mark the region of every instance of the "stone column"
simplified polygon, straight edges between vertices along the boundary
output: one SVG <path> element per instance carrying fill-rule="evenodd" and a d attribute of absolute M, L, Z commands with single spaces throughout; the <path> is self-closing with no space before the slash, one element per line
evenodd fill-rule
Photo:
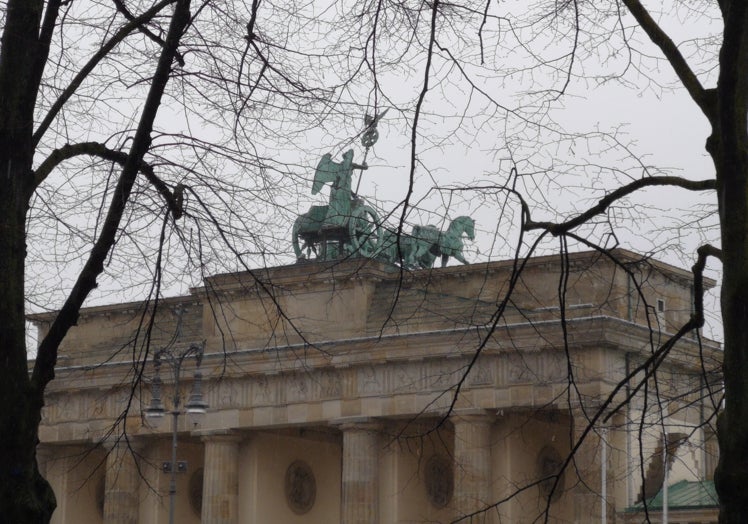
<path fill-rule="evenodd" d="M 238 474 L 239 444 L 242 439 L 240 435 L 229 432 L 224 432 L 205 435 L 201 438 L 204 443 L 204 465 L 201 520 L 202 524 L 236 524 L 238 520 Z"/>
<path fill-rule="evenodd" d="M 455 431 L 454 453 L 455 461 L 455 483 L 454 504 L 456 517 L 462 517 L 478 511 L 493 503 L 491 484 L 492 480 L 491 473 L 492 469 L 491 458 L 491 427 L 494 421 L 493 417 L 483 412 L 478 413 L 457 414 L 451 418 Z M 468 521 L 475 524 L 490 522 L 489 513 L 480 513 Z"/>
<path fill-rule="evenodd" d="M 380 445 L 379 438 L 380 424 L 368 421 L 341 424 L 340 428 L 343 433 L 342 493 L 341 506 L 341 523 L 346 524 L 378 524 L 379 520 L 378 458 Z"/>
<path fill-rule="evenodd" d="M 122 438 L 114 442 L 105 445 L 109 450 L 106 462 L 104 512 L 103 524 L 137 524 L 139 517 L 139 473 L 133 453 L 139 449 L 133 441 L 129 443 Z"/>
<path fill-rule="evenodd" d="M 602 510 L 601 499 L 602 477 L 601 473 L 602 441 L 598 432 L 591 431 L 585 435 L 584 441 L 575 453 L 573 466 L 567 469 L 567 486 L 572 486 L 571 491 L 574 507 L 574 522 L 578 523 L 595 522 L 600 522 Z M 580 408 L 572 409 L 573 438 L 572 445 L 573 447 L 585 433 L 589 425 L 588 417 Z M 593 413 L 597 412 L 598 407 L 589 407 L 587 413 Z M 612 476 L 608 467 L 608 477 Z M 602 428 L 595 428 L 599 431 Z"/>
<path fill-rule="evenodd" d="M 64 446 L 55 446 L 53 458 L 44 461 L 45 465 L 42 471 L 40 462 L 40 471 L 51 486 L 56 498 L 57 505 L 52 518 L 52 523 L 66 522 L 67 510 L 69 495 L 68 483 L 72 474 L 73 465 L 70 458 L 77 456 L 84 451 L 77 446 L 69 445 Z"/>

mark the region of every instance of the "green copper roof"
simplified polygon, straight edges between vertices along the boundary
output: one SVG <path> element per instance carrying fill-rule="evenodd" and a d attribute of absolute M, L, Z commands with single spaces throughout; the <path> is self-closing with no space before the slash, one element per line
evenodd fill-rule
<path fill-rule="evenodd" d="M 718 499 L 713 481 L 688 481 L 684 480 L 671 485 L 668 489 L 668 509 L 692 509 L 718 506 Z M 657 494 L 648 501 L 647 506 L 649 510 L 657 510 L 662 509 L 663 496 L 663 492 L 661 489 Z M 627 508 L 626 512 L 632 512 L 643 511 L 645 505 L 641 502 Z"/>

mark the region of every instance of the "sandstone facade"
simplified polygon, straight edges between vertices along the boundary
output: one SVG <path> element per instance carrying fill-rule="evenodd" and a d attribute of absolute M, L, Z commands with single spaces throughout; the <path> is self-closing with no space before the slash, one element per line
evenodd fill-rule
<path fill-rule="evenodd" d="M 206 341 L 202 369 L 209 414 L 197 428 L 180 416 L 178 459 L 187 461 L 187 472 L 178 474 L 176 522 L 238 524 L 283 523 L 405 523 L 428 522 L 532 522 L 546 510 L 552 523 L 617 521 L 642 493 L 642 479 L 662 484 L 662 432 L 677 436 L 668 465 L 670 481 L 708 478 L 714 465 L 712 439 L 704 419 L 714 411 L 705 386 L 718 390 L 719 347 L 689 335 L 675 345 L 650 381 L 651 365 L 635 372 L 691 314 L 692 282 L 689 272 L 621 250 L 613 252 L 625 267 L 592 252 L 529 259 L 517 278 L 514 260 L 410 272 L 373 261 L 351 260 L 335 263 L 311 263 L 211 277 L 187 296 L 160 301 L 148 344 L 143 328 L 150 312 L 140 303 L 87 308 L 62 348 L 55 381 L 49 387 L 40 438 L 39 461 L 59 497 L 53 523 L 167 523 L 169 474 L 160 467 L 171 455 L 171 428 L 149 429 L 141 413 L 150 400 L 151 360 L 144 357 L 167 344 L 175 330 L 174 307 L 187 309 L 177 346 Z M 41 314 L 30 317 L 43 334 L 51 315 Z M 183 399 L 189 392 L 192 366 L 185 363 Z M 163 375 L 165 398 L 170 396 L 169 375 Z M 634 377 L 628 386 L 618 386 L 629 373 Z M 134 387 L 132 377 L 142 372 L 143 380 Z M 612 413 L 628 396 L 633 400 Z"/>

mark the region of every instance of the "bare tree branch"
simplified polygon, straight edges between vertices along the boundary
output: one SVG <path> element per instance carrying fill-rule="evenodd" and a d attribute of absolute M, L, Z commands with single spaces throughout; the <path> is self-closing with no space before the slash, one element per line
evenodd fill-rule
<path fill-rule="evenodd" d="M 713 257 L 722 260 L 722 251 L 711 245 L 707 244 L 699 247 L 697 251 L 698 256 L 697 261 L 692 267 L 692 271 L 694 275 L 694 311 L 692 317 L 700 328 L 704 325 L 704 308 L 703 304 L 704 296 L 703 273 L 706 263 L 707 257 Z"/>
<path fill-rule="evenodd" d="M 33 134 L 33 146 L 37 145 L 61 109 L 91 72 L 111 51 L 129 35 L 160 13 L 163 9 L 178 0 L 162 0 L 148 10 L 125 25 L 99 48 L 73 79 L 66 89 L 62 92 L 53 104 Z"/>
<path fill-rule="evenodd" d="M 716 190 L 716 181 L 711 179 L 695 181 L 673 176 L 654 176 L 636 180 L 620 187 L 604 196 L 597 204 L 586 211 L 567 221 L 558 223 L 548 222 L 536 222 L 531 220 L 529 208 L 526 203 L 522 202 L 523 209 L 526 219 L 524 226 L 525 230 L 545 229 L 555 236 L 566 233 L 585 223 L 595 216 L 604 213 L 611 204 L 624 197 L 646 187 L 665 186 L 671 186 L 693 191 Z"/>
<path fill-rule="evenodd" d="M 163 46 L 165 42 L 161 37 L 153 33 L 144 23 L 139 23 L 138 30 L 160 46 Z M 136 18 L 124 4 L 122 0 L 113 0 L 118 11 L 130 22 L 134 22 Z M 182 54 L 177 51 L 176 60 L 180 66 L 184 66 L 184 60 Z"/>
<path fill-rule="evenodd" d="M 639 0 L 622 0 L 642 28 L 647 34 L 652 42 L 660 48 L 691 97 L 710 121 L 714 120 L 716 109 L 714 91 L 705 89 L 691 69 L 675 43 L 662 29 L 652 17 Z"/>
<path fill-rule="evenodd" d="M 65 160 L 82 155 L 93 156 L 114 162 L 124 167 L 128 158 L 128 154 L 122 151 L 113 150 L 98 142 L 85 142 L 74 144 L 68 144 L 53 151 L 40 165 L 35 171 L 34 187 L 38 187 L 57 166 Z M 181 200 L 177 191 L 178 187 L 172 192 L 164 181 L 157 176 L 152 166 L 145 161 L 141 161 L 138 169 L 161 195 L 169 208 L 175 220 L 181 218 L 183 212 Z"/>
<path fill-rule="evenodd" d="M 115 237 L 140 166 L 151 142 L 151 132 L 165 88 L 169 80 L 171 68 L 181 37 L 190 20 L 189 6 L 191 0 L 176 0 L 175 6 L 165 44 L 162 50 L 149 92 L 142 112 L 142 116 L 120 178 L 112 198 L 111 204 L 100 234 L 90 253 L 89 257 L 74 286 L 39 347 L 31 378 L 32 386 L 36 395 L 41 399 L 46 385 L 54 378 L 54 368 L 57 358 L 57 348 L 68 331 L 77 321 L 80 308 L 88 295 L 97 285 L 96 279 L 104 269 L 103 263 L 115 242 Z"/>

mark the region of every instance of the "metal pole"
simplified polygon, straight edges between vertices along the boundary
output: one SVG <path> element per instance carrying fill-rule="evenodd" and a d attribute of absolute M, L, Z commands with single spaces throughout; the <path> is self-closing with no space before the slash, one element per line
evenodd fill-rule
<path fill-rule="evenodd" d="M 175 503 L 176 489 L 177 457 L 177 430 L 179 413 L 176 409 L 172 411 L 172 455 L 170 465 L 171 470 L 170 489 L 169 491 L 170 497 L 169 524 L 174 524 Z"/>
<path fill-rule="evenodd" d="M 669 480 L 668 463 L 669 459 L 668 454 L 668 442 L 667 431 L 663 431 L 663 457 L 664 475 L 662 493 L 663 491 L 662 504 L 662 524 L 668 524 L 668 484 Z"/>
<path fill-rule="evenodd" d="M 389 108 L 386 108 L 383 112 L 378 115 L 375 114 L 373 117 L 365 116 L 365 120 L 366 126 L 364 131 L 362 134 L 362 144 L 365 148 L 365 152 L 362 165 L 365 165 L 369 149 L 377 142 L 379 135 L 377 128 L 378 121 L 386 114 Z M 355 194 L 359 194 L 358 193 L 363 175 L 363 170 L 357 182 Z"/>
<path fill-rule="evenodd" d="M 180 375 L 181 366 L 186 358 L 193 354 L 196 358 L 195 381 L 193 385 L 193 391 L 186 405 L 187 411 L 191 413 L 204 413 L 208 405 L 203 400 L 200 386 L 201 374 L 199 370 L 203 354 L 204 344 L 191 344 L 186 350 L 172 352 L 172 348 L 180 333 L 183 309 L 179 309 L 177 313 L 177 329 L 174 337 L 168 345 L 154 354 L 154 364 L 155 376 L 153 382 L 153 396 L 150 407 L 145 410 L 146 417 L 161 419 L 165 413 L 164 405 L 161 401 L 161 381 L 159 373 L 162 361 L 166 363 L 173 373 L 174 382 L 173 387 L 172 408 L 170 412 L 172 416 L 172 446 L 171 461 L 162 463 L 163 471 L 170 470 L 169 500 L 169 524 L 174 524 L 175 518 L 175 508 L 177 485 L 176 477 L 179 466 L 177 460 L 177 445 L 178 419 L 181 408 Z"/>
<path fill-rule="evenodd" d="M 601 524 L 607 524 L 607 435 L 608 431 L 606 427 L 601 430 L 601 445 L 602 443 L 601 453 Z"/>

